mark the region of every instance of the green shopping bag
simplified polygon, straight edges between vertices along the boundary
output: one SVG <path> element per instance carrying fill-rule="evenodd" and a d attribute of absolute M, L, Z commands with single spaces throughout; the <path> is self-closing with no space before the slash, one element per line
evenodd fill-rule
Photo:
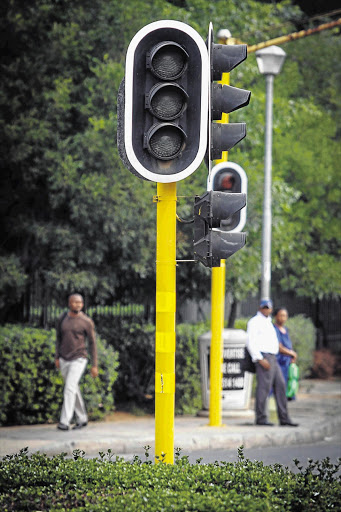
<path fill-rule="evenodd" d="M 296 363 L 290 363 L 288 371 L 288 381 L 286 393 L 287 398 L 292 398 L 296 395 L 298 391 L 299 369 Z"/>

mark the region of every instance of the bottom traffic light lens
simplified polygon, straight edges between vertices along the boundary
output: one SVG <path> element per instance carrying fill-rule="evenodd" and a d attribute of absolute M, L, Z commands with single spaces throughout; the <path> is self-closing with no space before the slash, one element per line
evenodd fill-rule
<path fill-rule="evenodd" d="M 171 123 L 163 123 L 159 124 L 153 125 L 147 134 L 147 150 L 156 158 L 162 160 L 171 160 L 177 157 L 182 151 L 185 145 L 186 135 L 180 127 Z"/>

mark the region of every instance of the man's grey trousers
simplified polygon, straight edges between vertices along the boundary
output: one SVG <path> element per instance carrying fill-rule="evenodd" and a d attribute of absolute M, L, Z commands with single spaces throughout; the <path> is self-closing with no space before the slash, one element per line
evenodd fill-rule
<path fill-rule="evenodd" d="M 277 408 L 277 412 L 280 423 L 285 423 L 290 421 L 288 414 L 287 407 L 286 386 L 283 375 L 277 361 L 276 355 L 263 353 L 263 357 L 268 360 L 271 366 L 269 370 L 264 369 L 259 363 L 256 363 L 257 386 L 256 391 L 256 423 L 263 423 L 268 421 L 267 412 L 267 402 L 271 389 L 273 390 Z"/>

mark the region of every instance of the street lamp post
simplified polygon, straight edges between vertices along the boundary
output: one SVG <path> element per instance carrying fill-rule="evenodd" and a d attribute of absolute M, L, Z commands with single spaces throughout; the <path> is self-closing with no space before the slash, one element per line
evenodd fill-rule
<path fill-rule="evenodd" d="M 271 203 L 271 183 L 272 161 L 272 130 L 273 108 L 273 88 L 274 76 L 280 73 L 286 54 L 280 47 L 275 46 L 271 46 L 255 52 L 258 66 L 260 73 L 265 75 L 266 83 L 266 109 L 265 132 L 264 178 L 264 192 L 263 215 L 262 244 L 262 261 L 261 284 L 261 299 L 270 299 L 271 275 L 271 226 L 272 222 Z"/>

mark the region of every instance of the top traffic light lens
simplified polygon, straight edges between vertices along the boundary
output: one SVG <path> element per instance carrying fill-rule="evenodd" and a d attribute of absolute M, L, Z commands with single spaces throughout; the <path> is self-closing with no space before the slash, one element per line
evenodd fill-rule
<path fill-rule="evenodd" d="M 151 50 L 150 57 L 150 66 L 152 71 L 155 76 L 163 80 L 176 80 L 186 71 L 189 56 L 185 50 L 177 43 L 169 41 L 165 41 L 158 44 Z"/>

